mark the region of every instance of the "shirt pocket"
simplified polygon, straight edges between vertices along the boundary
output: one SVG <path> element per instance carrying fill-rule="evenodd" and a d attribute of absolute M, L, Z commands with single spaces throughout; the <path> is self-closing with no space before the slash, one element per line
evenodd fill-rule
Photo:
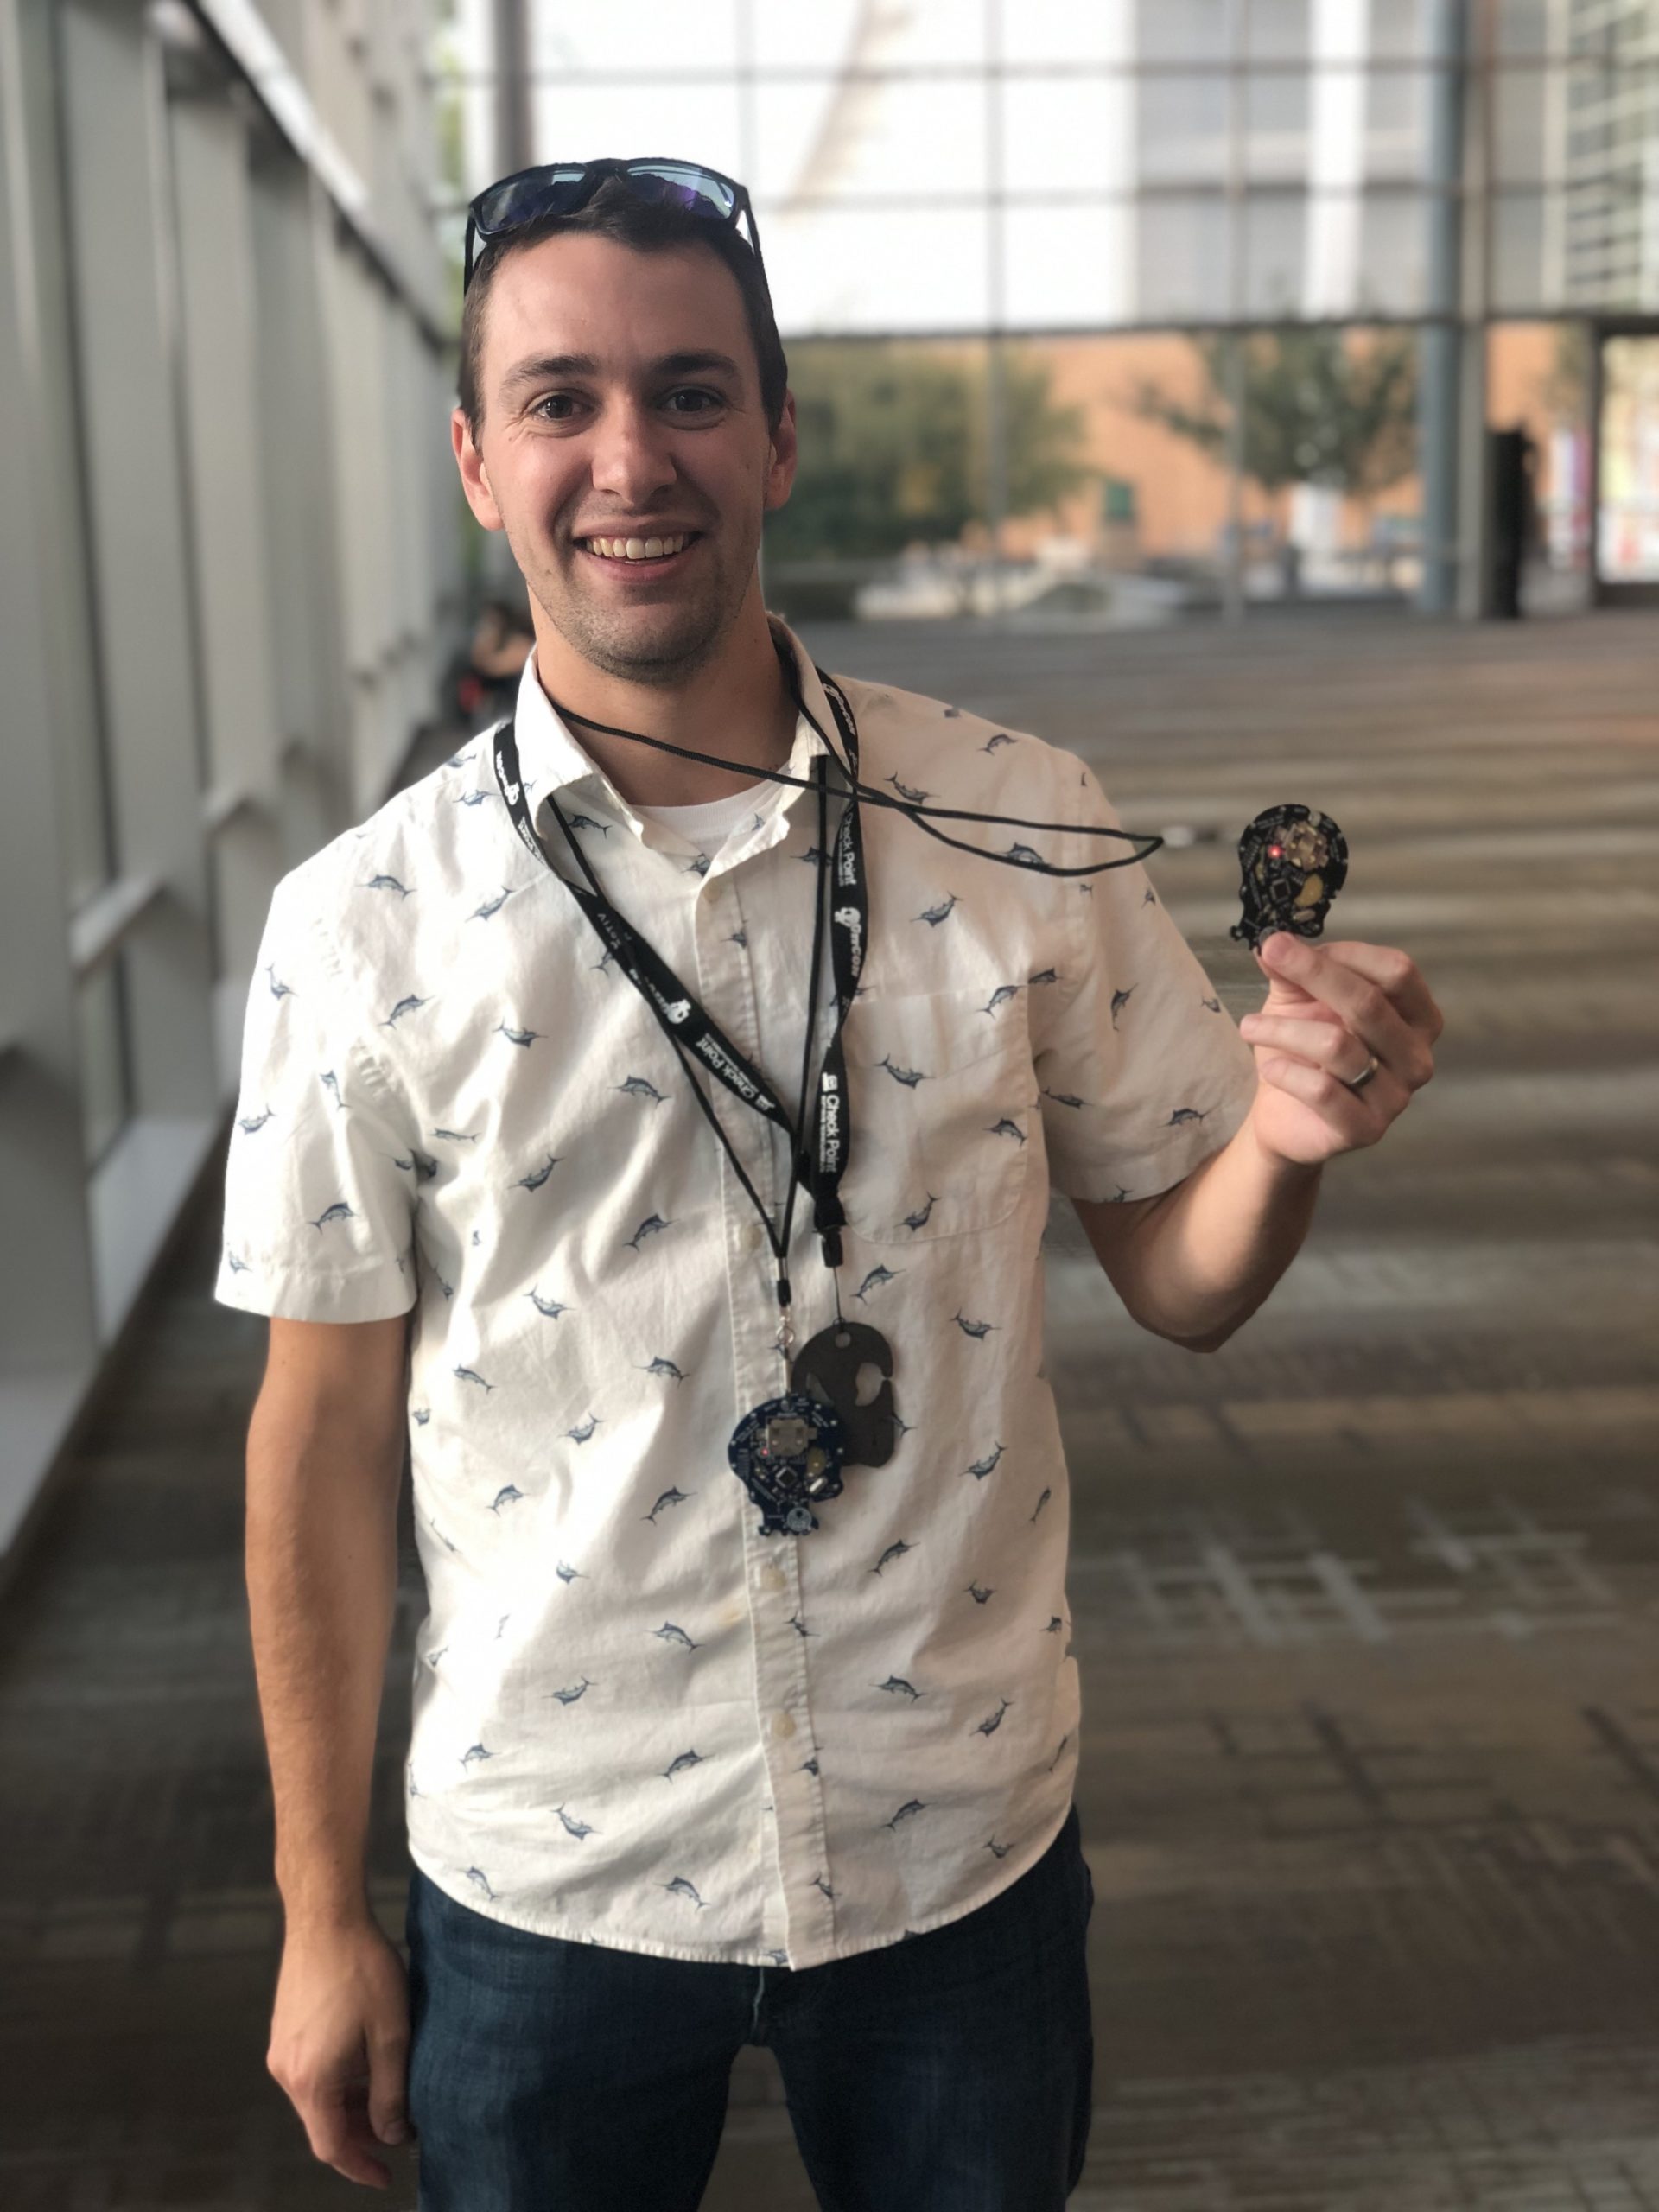
<path fill-rule="evenodd" d="M 1033 1069 L 1022 986 L 1000 1005 L 990 1004 L 999 994 L 988 985 L 918 995 L 888 994 L 855 1001 L 844 1033 L 853 1128 L 851 1154 L 841 1189 L 849 1229 L 871 1242 L 906 1245 L 990 1229 L 1012 1214 L 1027 1192 L 1039 1131 Z"/>

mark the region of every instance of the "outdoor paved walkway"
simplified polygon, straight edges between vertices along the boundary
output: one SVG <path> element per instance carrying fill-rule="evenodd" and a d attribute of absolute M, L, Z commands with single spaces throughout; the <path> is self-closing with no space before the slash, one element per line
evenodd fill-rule
<path fill-rule="evenodd" d="M 1312 1240 L 1270 1305 L 1218 1356 L 1184 1356 L 1128 1323 L 1063 1203 L 1050 1225 L 1049 1346 L 1074 1479 L 1072 1605 L 1086 1715 L 1079 1806 L 1098 1897 L 1091 1935 L 1099 2067 L 1094 2138 L 1077 2212 L 1632 2212 L 1659 2204 L 1659 1381 L 1654 1363 L 1659 1180 L 1659 785 L 1656 624 L 1613 616 L 1469 631 L 1376 615 L 1079 638 L 879 626 L 813 635 L 824 664 L 952 697 L 1081 751 L 1133 826 L 1216 831 L 1151 863 L 1154 879 L 1236 1015 L 1260 1000 L 1254 963 L 1231 942 L 1236 830 L 1263 804 L 1297 797 L 1339 819 L 1353 858 L 1331 933 L 1403 944 L 1424 967 L 1447 1019 L 1437 1078 L 1382 1147 L 1332 1166 Z M 241 1577 L 240 1446 L 263 1355 L 264 1323 L 212 1303 L 217 1183 L 188 1222 L 32 1563 L 0 1611 L 0 2202 L 9 2212 L 300 2212 L 353 2201 L 352 2186 L 315 2164 L 263 2062 L 279 1928 Z M 810 2212 L 770 2058 L 746 2052 L 706 2212 Z M 405 1507 L 404 1590 L 376 1788 L 375 1895 L 393 1934 L 402 1923 L 401 1766 L 410 1643 L 423 1605 Z"/>

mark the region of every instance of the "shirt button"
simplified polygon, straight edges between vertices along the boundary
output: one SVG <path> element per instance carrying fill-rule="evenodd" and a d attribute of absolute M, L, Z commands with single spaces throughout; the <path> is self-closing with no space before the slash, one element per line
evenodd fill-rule
<path fill-rule="evenodd" d="M 724 899 L 726 888 L 725 879 L 713 879 L 705 884 L 703 896 L 709 905 L 718 904 Z"/>
<path fill-rule="evenodd" d="M 760 1578 L 763 1586 L 771 1592 L 780 1592 L 786 1588 L 787 1579 L 783 1570 L 777 1564 L 769 1563 L 763 1568 Z"/>
<path fill-rule="evenodd" d="M 759 1222 L 752 1220 L 743 1225 L 741 1234 L 741 1243 L 745 1251 L 752 1253 L 759 1250 L 765 1241 L 765 1234 Z"/>
<path fill-rule="evenodd" d="M 791 1715 L 786 1712 L 780 1712 L 773 1715 L 772 1725 L 772 1733 L 779 1738 L 786 1739 L 795 1733 L 795 1724 Z"/>

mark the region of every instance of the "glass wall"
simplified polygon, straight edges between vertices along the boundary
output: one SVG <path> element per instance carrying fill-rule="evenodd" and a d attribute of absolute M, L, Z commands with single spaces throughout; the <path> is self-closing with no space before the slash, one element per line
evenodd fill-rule
<path fill-rule="evenodd" d="M 1417 334 L 1398 326 L 1282 326 L 1232 333 L 1034 337 L 1007 341 L 994 369 L 984 340 L 802 341 L 791 353 L 802 436 L 796 490 L 767 530 L 767 600 L 786 613 L 921 617 L 993 613 L 1133 623 L 1220 608 L 1235 584 L 1247 604 L 1414 593 L 1421 578 Z M 1000 397 L 1003 481 L 994 490 L 990 400 Z M 1004 522 L 995 543 L 986 518 L 1000 505 Z"/>
<path fill-rule="evenodd" d="M 1023 397 L 998 390 L 1066 355 L 1065 338 L 1135 337 L 1151 350 L 1128 374 L 1190 383 L 1207 429 L 1172 447 L 1185 477 L 1202 464 L 1206 493 L 1184 543 L 1147 556 L 1187 562 L 1239 606 L 1286 589 L 1415 591 L 1448 605 L 1447 571 L 1471 527 L 1453 509 L 1457 444 L 1479 436 L 1478 349 L 1494 322 L 1659 312 L 1659 7 L 1651 0 L 914 0 L 901 9 L 827 0 L 808 10 L 723 0 L 691 12 L 654 0 L 613 12 L 524 0 L 529 160 L 652 149 L 703 159 L 750 183 L 785 344 L 807 382 L 881 385 L 897 363 L 918 390 L 947 363 L 983 388 L 960 408 L 979 425 L 970 515 L 944 535 L 943 510 L 915 518 L 937 571 L 970 569 L 984 546 L 1017 564 L 1037 528 L 1014 497 Z M 777 523 L 773 578 L 803 561 L 881 563 L 914 605 L 953 603 L 944 587 L 896 570 L 891 512 L 855 545 L 848 513 L 829 532 L 823 514 Z M 1262 416 L 1274 364 L 1308 368 L 1337 413 L 1280 457 L 1304 474 L 1283 478 Z M 469 94 L 469 189 L 492 176 L 493 11 L 475 4 L 458 73 Z M 1075 454 L 1090 514 L 1125 498 L 1117 448 L 1092 404 Z M 1370 361 L 1390 428 L 1356 478 L 1351 461 Z M 1050 505 L 1046 535 L 1093 541 L 1073 499 Z M 852 571 L 795 581 L 797 596 L 843 593 Z M 1397 468 L 1393 428 L 1403 422 L 1421 448 L 1413 467 Z M 892 413 L 876 412 L 872 451 L 893 433 Z M 1307 324 L 1329 327 L 1318 346 L 1287 335 Z M 1386 445 L 1390 481 L 1373 480 Z M 458 251 L 460 208 L 445 217 Z M 1167 353 L 1178 331 L 1198 346 Z"/>
<path fill-rule="evenodd" d="M 1555 321 L 1502 323 L 1491 334 L 1488 370 L 1489 420 L 1495 431 L 1522 431 L 1529 447 L 1533 518 L 1524 598 L 1528 611 L 1539 613 L 1583 606 L 1588 593 L 1592 558 L 1592 389 L 1595 346 L 1592 330 L 1585 321 Z"/>
<path fill-rule="evenodd" d="M 1598 461 L 1598 570 L 1612 585 L 1659 584 L 1659 333 L 1608 335 L 1601 347 L 1601 402 Z"/>
<path fill-rule="evenodd" d="M 532 159 L 574 158 L 643 146 L 698 157 L 747 179 L 754 195 L 785 336 L 1118 327 L 1276 319 L 1415 317 L 1437 312 L 1433 232 L 1448 202 L 1477 198 L 1490 243 L 1492 310 L 1507 315 L 1659 308 L 1659 213 L 1650 170 L 1659 119 L 1659 19 L 1649 0 L 924 0 L 892 10 L 834 0 L 802 10 L 724 0 L 690 11 L 652 0 L 621 10 L 573 10 L 543 0 L 528 9 Z M 1467 145 L 1444 111 L 1465 60 L 1478 79 L 1484 143 Z"/>

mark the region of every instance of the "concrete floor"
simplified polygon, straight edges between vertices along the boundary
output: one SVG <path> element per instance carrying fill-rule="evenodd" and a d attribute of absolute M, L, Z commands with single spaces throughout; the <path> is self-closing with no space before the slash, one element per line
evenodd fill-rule
<path fill-rule="evenodd" d="M 1087 638 L 890 626 L 813 635 L 825 664 L 949 696 L 1082 752 L 1134 827 L 1215 829 L 1220 841 L 1160 853 L 1152 874 L 1236 1015 L 1262 995 L 1249 955 L 1230 942 L 1237 829 L 1263 804 L 1298 797 L 1339 819 L 1353 856 L 1331 933 L 1404 945 L 1424 968 L 1447 1019 L 1437 1077 L 1382 1147 L 1332 1166 L 1310 1244 L 1267 1308 L 1218 1356 L 1183 1356 L 1129 1325 L 1063 1205 L 1051 1224 L 1050 1348 L 1075 1486 L 1071 1598 L 1085 1690 L 1081 1816 L 1098 1897 L 1090 1933 L 1099 2067 L 1093 2141 L 1077 2212 L 1633 2212 L 1659 2201 L 1659 1388 L 1654 1371 L 1659 1176 L 1658 632 L 1649 618 L 1608 616 L 1469 631 L 1376 615 Z M 0 1612 L 0 2201 L 10 2212 L 302 2212 L 352 2200 L 352 2186 L 315 2163 L 263 2062 L 280 1922 L 269 1874 L 270 1814 L 240 1583 L 240 1450 L 264 1325 L 211 1302 L 219 1190 L 210 1185 L 187 1224 L 29 1567 Z M 743 2058 L 706 2212 L 810 2212 L 769 2057 Z M 418 1574 L 409 1543 L 376 1791 L 375 1896 L 394 1935 L 403 1904 L 400 1765 Z M 385 2202 L 413 2205 L 409 2165 Z"/>

